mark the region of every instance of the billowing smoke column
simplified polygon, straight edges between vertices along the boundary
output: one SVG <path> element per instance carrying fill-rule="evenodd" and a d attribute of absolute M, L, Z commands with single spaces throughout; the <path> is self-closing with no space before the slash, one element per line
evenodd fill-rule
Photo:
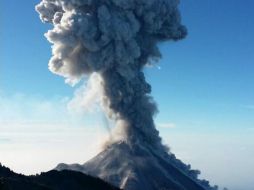
<path fill-rule="evenodd" d="M 103 80 L 104 93 L 108 107 L 112 110 L 117 119 L 126 121 L 125 132 L 127 137 L 127 141 L 131 143 L 137 143 L 141 141 L 155 147 L 162 149 L 161 140 L 155 127 L 153 116 L 156 111 L 156 106 L 153 100 L 149 95 L 151 92 L 151 87 L 146 81 L 142 70 L 144 66 L 154 60 L 160 58 L 160 54 L 157 44 L 162 41 L 169 40 L 178 40 L 184 38 L 187 32 L 185 27 L 181 25 L 178 8 L 179 0 L 43 0 L 35 9 L 40 13 L 40 17 L 43 22 L 53 23 L 54 28 L 46 34 L 47 39 L 53 44 L 53 56 L 49 63 L 49 67 L 52 72 L 66 77 L 68 82 L 74 83 L 78 81 L 84 76 L 89 75 L 95 72 L 100 74 Z"/>

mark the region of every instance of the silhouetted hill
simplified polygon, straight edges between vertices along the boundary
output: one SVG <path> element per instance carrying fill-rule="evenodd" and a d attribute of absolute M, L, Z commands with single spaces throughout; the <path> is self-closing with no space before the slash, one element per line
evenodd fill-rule
<path fill-rule="evenodd" d="M 64 171 L 55 171 L 53 170 L 48 172 L 42 173 L 39 175 L 31 176 L 27 176 L 15 173 L 8 168 L 0 165 L 0 190 L 120 190 L 114 187 L 98 178 L 92 177 L 83 173 L 79 172 L 63 170 Z"/>

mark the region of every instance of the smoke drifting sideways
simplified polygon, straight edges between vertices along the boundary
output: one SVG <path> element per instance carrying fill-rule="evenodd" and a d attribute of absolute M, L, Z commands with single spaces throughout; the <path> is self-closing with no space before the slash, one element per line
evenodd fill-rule
<path fill-rule="evenodd" d="M 144 66 L 161 57 L 157 44 L 160 42 L 170 40 L 176 41 L 185 37 L 187 33 L 186 29 L 181 23 L 180 14 L 178 8 L 179 0 L 43 0 L 35 7 L 42 21 L 53 24 L 53 29 L 48 31 L 45 35 L 49 42 L 53 43 L 52 50 L 53 55 L 49 63 L 49 69 L 54 73 L 65 77 L 67 82 L 73 84 L 78 82 L 85 76 L 89 76 L 93 73 L 97 73 L 101 76 L 104 96 L 104 104 L 114 116 L 117 121 L 124 121 L 125 125 L 124 130 L 127 142 L 131 144 L 141 142 L 155 148 L 162 148 L 161 139 L 153 121 L 153 117 L 157 110 L 155 103 L 150 95 L 151 91 L 151 86 L 146 82 L 143 70 Z"/>

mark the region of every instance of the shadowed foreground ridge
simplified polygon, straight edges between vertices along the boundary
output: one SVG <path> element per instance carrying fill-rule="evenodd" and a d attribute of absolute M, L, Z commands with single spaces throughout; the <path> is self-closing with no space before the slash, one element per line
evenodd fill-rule
<path fill-rule="evenodd" d="M 97 178 L 92 177 L 82 173 L 73 171 L 51 171 L 44 173 L 39 174 L 41 175 L 30 176 L 26 176 L 19 174 L 15 173 L 8 168 L 0 165 L 0 190 L 120 190 L 111 185 Z"/>

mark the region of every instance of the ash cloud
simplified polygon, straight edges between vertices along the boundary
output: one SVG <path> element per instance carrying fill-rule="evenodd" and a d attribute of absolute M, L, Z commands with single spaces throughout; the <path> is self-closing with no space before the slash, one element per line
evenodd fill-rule
<path fill-rule="evenodd" d="M 126 124 L 124 128 L 128 143 L 134 143 L 140 142 L 149 144 L 149 146 L 162 147 L 160 138 L 158 132 L 155 128 L 153 117 L 157 110 L 156 105 L 150 95 L 151 91 L 151 87 L 146 81 L 143 71 L 143 67 L 150 62 L 161 57 L 157 44 L 162 41 L 179 40 L 185 37 L 187 33 L 186 28 L 181 24 L 181 20 L 178 8 L 179 0 L 42 0 L 36 7 L 42 21 L 53 25 L 53 29 L 46 33 L 47 40 L 52 43 L 52 57 L 49 63 L 49 68 L 52 72 L 65 77 L 67 82 L 75 84 L 85 76 L 89 76 L 95 72 L 101 75 L 104 94 L 104 104 L 114 113 L 116 120 L 124 120 Z"/>

